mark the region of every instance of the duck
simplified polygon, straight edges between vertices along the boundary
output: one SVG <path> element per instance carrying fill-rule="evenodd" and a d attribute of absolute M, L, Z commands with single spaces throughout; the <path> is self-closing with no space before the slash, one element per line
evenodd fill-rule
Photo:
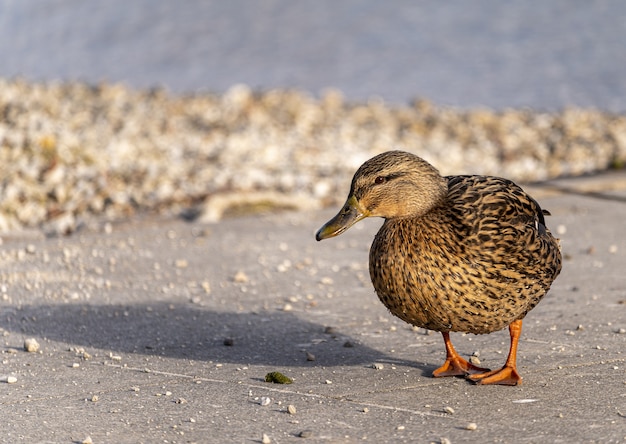
<path fill-rule="evenodd" d="M 340 235 L 362 219 L 369 217 L 380 217 L 385 220 L 374 239 L 369 252 L 369 272 L 374 289 L 380 300 L 392 314 L 411 325 L 442 333 L 446 354 L 445 364 L 433 371 L 433 377 L 462 376 L 477 384 L 519 385 L 523 381 L 517 370 L 517 351 L 524 317 L 539 303 L 561 271 L 562 263 L 560 243 L 547 228 L 545 218 L 550 213 L 513 181 L 499 177 L 484 175 L 464 175 L 442 176 L 436 168 L 416 154 L 395 150 L 381 153 L 363 163 L 354 174 L 347 200 L 339 212 L 315 233 L 318 241 Z M 509 352 L 503 367 L 493 370 L 476 366 L 459 355 L 450 339 L 450 332 L 488 334 L 508 327 L 510 336 Z"/>

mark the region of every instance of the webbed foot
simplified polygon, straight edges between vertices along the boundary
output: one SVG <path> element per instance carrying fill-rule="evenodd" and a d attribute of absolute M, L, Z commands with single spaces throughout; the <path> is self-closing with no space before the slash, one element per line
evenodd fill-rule
<path fill-rule="evenodd" d="M 446 360 L 442 366 L 433 372 L 433 377 L 464 376 L 470 374 L 489 372 L 490 370 L 486 368 L 477 367 L 461 357 L 454 348 L 451 342 L 448 332 L 442 332 L 443 337 L 446 349 Z"/>
<path fill-rule="evenodd" d="M 483 374 L 490 371 L 489 369 L 478 367 L 474 365 L 457 355 L 457 356 L 448 357 L 443 365 L 434 371 L 433 372 L 433 377 L 461 376 L 477 374 Z"/>
<path fill-rule="evenodd" d="M 501 385 L 509 385 L 514 386 L 522 383 L 522 379 L 515 367 L 510 367 L 505 365 L 505 366 L 497 370 L 468 375 L 467 379 L 482 385 L 494 384 Z"/>

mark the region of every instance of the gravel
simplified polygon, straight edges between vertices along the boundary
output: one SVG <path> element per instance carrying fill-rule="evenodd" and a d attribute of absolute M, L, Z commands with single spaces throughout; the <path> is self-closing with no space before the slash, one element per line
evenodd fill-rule
<path fill-rule="evenodd" d="M 489 174 L 505 176 L 517 181 L 536 181 L 567 175 L 578 175 L 622 166 L 626 160 L 626 116 L 590 109 L 566 109 L 555 113 L 537 112 L 528 109 L 496 111 L 486 109 L 458 110 L 418 100 L 404 106 L 391 106 L 377 100 L 349 104 L 339 91 L 328 91 L 319 100 L 300 91 L 278 90 L 256 92 L 244 85 L 236 85 L 222 95 L 204 94 L 177 97 L 163 90 L 135 90 L 115 84 L 41 83 L 0 79 L 0 232 L 36 227 L 52 234 L 69 233 L 94 220 L 120 220 L 138 212 L 154 212 L 213 222 L 227 216 L 279 209 L 303 209 L 335 206 L 344 200 L 354 170 L 369 157 L 388 149 L 402 149 L 414 152 L 434 164 L 444 174 Z"/>

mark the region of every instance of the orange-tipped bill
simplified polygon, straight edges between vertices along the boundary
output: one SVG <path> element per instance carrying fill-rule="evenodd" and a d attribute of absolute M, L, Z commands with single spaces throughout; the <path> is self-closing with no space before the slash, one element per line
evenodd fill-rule
<path fill-rule="evenodd" d="M 316 234 L 316 240 L 318 241 L 339 235 L 345 231 L 357 222 L 368 216 L 367 212 L 363 210 L 354 196 L 350 196 L 339 213 L 330 220 L 319 229 Z"/>

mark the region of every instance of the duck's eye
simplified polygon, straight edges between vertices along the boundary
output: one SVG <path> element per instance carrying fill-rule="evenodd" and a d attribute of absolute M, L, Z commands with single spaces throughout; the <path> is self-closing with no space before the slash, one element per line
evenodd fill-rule
<path fill-rule="evenodd" d="M 377 176 L 375 179 L 375 184 L 381 184 L 385 182 L 386 181 L 386 177 L 382 176 Z"/>

